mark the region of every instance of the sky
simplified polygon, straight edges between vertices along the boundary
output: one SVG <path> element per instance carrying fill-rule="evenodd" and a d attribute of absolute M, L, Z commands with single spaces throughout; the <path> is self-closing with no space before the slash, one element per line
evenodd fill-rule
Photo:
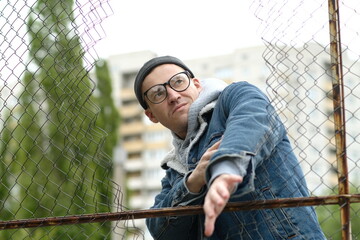
<path fill-rule="evenodd" d="M 259 45 L 261 44 L 261 40 L 256 31 L 259 23 L 250 9 L 252 0 L 226 0 L 222 1 L 210 0 L 184 0 L 180 1 L 158 0 L 128 0 L 124 1 L 110 0 L 109 3 L 113 12 L 109 17 L 103 20 L 102 26 L 106 35 L 103 39 L 96 43 L 95 50 L 100 57 L 105 57 L 118 54 L 147 50 L 153 51 L 159 55 L 174 55 L 180 58 L 185 59 L 210 56 L 227 53 L 231 52 L 238 48 Z M 110 14 L 109 8 L 104 10 Z"/>
<path fill-rule="evenodd" d="M 104 10 L 109 16 L 101 23 L 104 33 L 103 40 L 96 42 L 94 47 L 97 54 L 101 57 L 105 58 L 112 55 L 147 50 L 152 51 L 159 55 L 173 55 L 183 59 L 195 58 L 230 53 L 239 48 L 264 45 L 262 38 L 272 41 L 274 37 L 279 37 L 277 43 L 291 45 L 295 43 L 303 44 L 313 40 L 326 46 L 329 42 L 328 11 L 328 0 L 297 1 L 279 0 L 189 0 L 176 1 L 166 0 L 96 0 L 100 2 L 107 2 L 112 7 Z M 346 0 L 340 2 L 341 27 L 343 44 L 353 50 L 356 56 L 360 54 L 359 35 L 359 23 L 360 19 L 359 8 L 359 0 Z"/>
<path fill-rule="evenodd" d="M 185 60 L 190 59 L 229 53 L 239 48 L 264 45 L 263 39 L 279 44 L 305 43 L 312 39 L 322 43 L 329 44 L 328 25 L 327 0 L 296 1 L 280 0 L 190 0 L 173 1 L 169 0 L 75 0 L 75 18 L 79 23 L 79 32 L 82 36 L 84 49 L 93 57 L 90 61 L 118 54 L 149 50 L 159 55 L 173 55 Z M 0 26 L 6 25 L 1 30 L 8 35 L 5 44 L 1 44 L 0 52 L 8 59 L 8 69 L 14 70 L 18 55 L 24 58 L 27 46 L 23 39 L 26 34 L 26 26 L 24 22 L 29 11 L 28 7 L 37 0 L 20 0 L 15 2 L 0 1 L 0 9 L 6 11 L 4 17 L 0 18 Z M 360 15 L 358 10 L 359 6 L 359 0 L 346 0 L 341 2 L 342 26 L 342 41 L 356 51 L 356 57 L 360 52 L 360 45 L 358 44 Z M 4 41 L 0 35 L 0 42 Z M 12 48 L 7 47 L 12 44 Z"/>
<path fill-rule="evenodd" d="M 231 53 L 238 48 L 262 44 L 256 32 L 258 24 L 252 10 L 250 10 L 251 4 L 254 0 L 183 0 L 179 1 L 163 0 L 76 0 L 74 8 L 75 19 L 86 55 L 87 66 L 91 67 L 93 62 L 101 58 L 106 58 L 113 55 L 142 51 L 152 51 L 159 55 L 173 55 L 185 60 L 195 58 Z M 0 60 L 1 78 L 11 83 L 21 79 L 18 75 L 23 73 L 24 64 L 28 56 L 28 41 L 26 22 L 31 7 L 35 4 L 36 0 L 0 1 L 1 16 L 0 21 L 0 53 L 2 57 Z"/>

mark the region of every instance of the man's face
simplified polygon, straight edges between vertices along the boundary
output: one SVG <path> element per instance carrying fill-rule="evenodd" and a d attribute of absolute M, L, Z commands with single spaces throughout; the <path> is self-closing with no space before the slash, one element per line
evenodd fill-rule
<path fill-rule="evenodd" d="M 145 113 L 150 120 L 155 123 L 159 122 L 183 139 L 186 137 L 188 122 L 188 113 L 191 105 L 198 97 L 201 90 L 201 86 L 199 80 L 194 78 L 190 80 L 190 86 L 184 91 L 178 92 L 166 85 L 167 95 L 166 99 L 162 102 L 158 104 L 151 103 L 145 96 L 145 100 L 148 106 Z M 155 68 L 144 80 L 142 87 L 142 93 L 143 93 L 155 85 L 165 83 L 176 74 L 185 70 L 175 64 L 164 64 Z"/>

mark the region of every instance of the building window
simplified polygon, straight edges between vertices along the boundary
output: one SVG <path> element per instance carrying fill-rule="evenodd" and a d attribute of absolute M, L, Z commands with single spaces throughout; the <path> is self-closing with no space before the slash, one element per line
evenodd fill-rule
<path fill-rule="evenodd" d="M 152 142 L 161 141 L 165 140 L 167 138 L 168 132 L 166 131 L 155 131 L 153 132 L 146 132 L 144 136 L 144 140 L 148 142 Z"/>
<path fill-rule="evenodd" d="M 232 68 L 230 67 L 221 67 L 223 68 L 219 68 L 215 70 L 215 77 L 221 79 L 228 79 L 233 77 L 234 73 Z"/>
<path fill-rule="evenodd" d="M 135 72 L 128 72 L 130 73 L 126 73 L 122 74 L 122 88 L 132 88 L 134 83 L 135 79 L 137 73 Z"/>
<path fill-rule="evenodd" d="M 163 149 L 158 149 L 154 150 L 148 150 L 144 152 L 144 157 L 146 162 L 150 163 L 159 162 L 166 156 L 167 153 L 168 152 Z"/>

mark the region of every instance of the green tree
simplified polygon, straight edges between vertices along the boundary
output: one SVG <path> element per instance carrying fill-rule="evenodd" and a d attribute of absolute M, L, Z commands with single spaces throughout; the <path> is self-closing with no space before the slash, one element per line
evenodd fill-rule
<path fill-rule="evenodd" d="M 111 197 L 112 189 L 109 189 L 109 184 L 105 183 L 110 179 L 112 179 L 112 167 L 113 151 L 118 141 L 119 136 L 118 131 L 120 120 L 119 113 L 114 104 L 112 96 L 112 84 L 107 62 L 102 59 L 95 64 L 95 71 L 97 82 L 97 93 L 93 100 L 100 108 L 96 123 L 99 128 L 104 130 L 107 136 L 102 146 L 103 153 L 97 157 L 101 166 L 108 166 L 105 168 L 99 168 L 95 165 L 96 171 L 96 177 L 99 188 L 99 192 L 103 198 L 101 202 L 106 202 L 112 199 Z M 104 235 L 108 232 L 111 226 L 111 222 L 107 222 L 101 230 L 104 231 Z M 100 212 L 108 211 L 104 205 L 97 210 Z M 112 204 L 109 201 L 108 204 Z"/>
<path fill-rule="evenodd" d="M 108 134 L 105 143 L 103 147 L 105 153 L 106 153 L 112 157 L 113 153 L 113 150 L 117 143 L 118 139 L 118 135 L 116 131 L 119 126 L 120 118 L 119 113 L 114 104 L 112 96 L 112 84 L 110 74 L 106 60 L 101 60 L 96 63 L 95 68 L 96 78 L 98 82 L 97 87 L 98 93 L 95 97 L 95 101 L 100 108 L 100 112 L 96 124 Z"/>
<path fill-rule="evenodd" d="M 1 141 L 0 145 L 2 182 L 0 186 L 1 200 L 0 212 L 3 219 L 24 219 L 42 217 L 61 216 L 111 211 L 112 195 L 111 174 L 112 164 L 112 151 L 116 143 L 119 119 L 111 99 L 111 83 L 106 64 L 97 66 L 98 74 L 99 95 L 96 99 L 92 97 L 95 87 L 83 65 L 83 52 L 73 16 L 73 0 L 37 0 L 28 17 L 28 33 L 30 41 L 30 59 L 22 81 L 23 90 L 19 97 L 19 103 L 7 113 L 6 127 L 1 131 Z M 0 239 L 23 239 L 27 237 L 39 239 L 47 236 L 52 239 L 94 239 L 110 239 L 111 227 L 110 223 L 93 223 L 80 225 L 49 228 L 38 228 L 31 231 L 21 230 L 13 232 L 0 231 Z M 106 139 L 106 132 L 110 133 Z"/>
<path fill-rule="evenodd" d="M 322 206 L 318 206 L 316 209 L 321 226 L 324 233 L 328 239 L 337 240 L 341 240 L 341 228 L 340 205 L 324 205 Z M 351 229 L 352 235 L 354 239 L 358 239 L 360 236 L 360 228 L 359 230 L 360 222 L 360 203 L 351 204 L 350 216 L 351 224 Z M 335 189 L 333 190 L 329 190 L 324 193 L 324 195 L 330 195 L 338 191 Z M 358 192 L 354 187 L 351 192 Z"/>
<path fill-rule="evenodd" d="M 1 133 L 0 156 L 1 174 L 2 183 L 0 186 L 2 204 L 1 215 L 3 220 L 11 220 L 18 218 L 31 218 L 42 215 L 47 213 L 40 207 L 38 200 L 41 196 L 41 192 L 37 191 L 39 182 L 44 182 L 44 176 L 39 170 L 37 162 L 32 159 L 41 159 L 43 156 L 43 150 L 39 144 L 34 144 L 34 142 L 44 142 L 44 137 L 39 124 L 39 115 L 37 115 L 31 94 L 34 90 L 34 85 L 31 81 L 32 77 L 30 73 L 26 73 L 23 80 L 24 90 L 20 96 L 18 104 L 16 107 L 6 113 L 4 128 Z M 11 239 L 12 234 L 6 231 L 1 231 L 0 236 L 5 239 Z M 25 231 L 19 231 L 13 236 L 24 238 Z"/>

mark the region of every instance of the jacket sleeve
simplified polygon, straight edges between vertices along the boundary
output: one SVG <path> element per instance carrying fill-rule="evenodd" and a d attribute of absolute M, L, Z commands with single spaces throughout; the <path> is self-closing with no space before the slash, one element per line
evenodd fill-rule
<path fill-rule="evenodd" d="M 171 169 L 166 170 L 166 176 L 162 180 L 162 192 L 156 196 L 154 206 L 151 208 L 162 208 L 182 206 L 200 204 L 203 200 L 205 190 L 204 189 L 199 193 L 190 193 L 185 184 L 185 181 L 190 172 L 185 176 L 178 173 Z M 198 222 L 198 217 L 193 215 L 191 216 L 174 216 L 154 218 L 146 218 L 146 224 L 150 232 L 154 239 L 188 239 L 183 237 L 185 236 L 195 229 L 194 228 Z"/>
<path fill-rule="evenodd" d="M 241 175 L 244 179 L 243 183 L 239 186 L 238 190 L 242 188 L 241 195 L 253 190 L 256 166 L 269 157 L 271 153 L 279 142 L 284 138 L 285 130 L 273 107 L 266 96 L 257 87 L 245 82 L 239 82 L 231 85 L 223 91 L 214 110 L 213 117 L 218 116 L 218 122 L 223 125 L 224 132 L 222 141 L 218 150 L 212 157 L 206 172 L 206 176 L 208 183 L 221 174 L 227 173 Z"/>

